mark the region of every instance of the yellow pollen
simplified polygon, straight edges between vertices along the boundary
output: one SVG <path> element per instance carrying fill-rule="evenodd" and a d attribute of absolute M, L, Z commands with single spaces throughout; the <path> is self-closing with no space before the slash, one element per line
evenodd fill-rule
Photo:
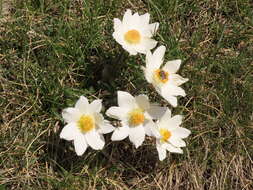
<path fill-rule="evenodd" d="M 89 115 L 82 115 L 79 120 L 78 122 L 78 126 L 81 131 L 82 132 L 84 133 L 89 131 L 95 128 L 95 125 L 93 117 Z"/>
<path fill-rule="evenodd" d="M 157 69 L 154 74 L 155 81 L 156 80 L 159 84 L 161 82 L 162 83 L 166 83 L 168 80 L 169 73 L 160 69 Z"/>
<path fill-rule="evenodd" d="M 143 111 L 140 109 L 135 109 L 129 113 L 129 122 L 131 126 L 137 126 L 143 123 L 145 119 Z"/>
<path fill-rule="evenodd" d="M 139 32 L 139 31 L 132 29 L 134 30 L 129 30 L 129 31 L 125 33 L 124 38 L 128 43 L 132 44 L 136 44 L 140 42 L 141 36 Z"/>
<path fill-rule="evenodd" d="M 166 129 L 161 129 L 159 130 L 161 137 L 162 135 L 161 141 L 164 142 L 168 141 L 168 140 L 171 136 L 171 132 Z"/>

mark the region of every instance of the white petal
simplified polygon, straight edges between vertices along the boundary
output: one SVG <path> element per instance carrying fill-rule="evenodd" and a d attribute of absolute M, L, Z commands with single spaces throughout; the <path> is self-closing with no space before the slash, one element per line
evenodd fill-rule
<path fill-rule="evenodd" d="M 174 153 L 178 153 L 182 154 L 183 152 L 183 150 L 182 149 L 178 147 L 174 147 L 174 146 L 168 143 L 164 143 L 165 146 L 163 146 L 167 148 L 165 149 L 168 150 L 170 152 Z"/>
<path fill-rule="evenodd" d="M 172 129 L 173 127 L 173 129 L 177 127 L 177 129 L 182 122 L 182 118 L 183 119 L 182 115 L 176 115 L 174 116 L 167 121 L 167 125 L 172 127 L 168 127 Z"/>
<path fill-rule="evenodd" d="M 141 94 L 143 95 L 139 95 L 135 97 L 136 102 L 141 109 L 145 110 L 149 109 L 150 105 L 149 101 L 148 96 Z"/>
<path fill-rule="evenodd" d="M 122 25 L 121 20 L 117 19 L 119 18 L 115 18 L 113 19 L 114 23 L 114 29 L 115 31 L 119 29 L 121 26 Z"/>
<path fill-rule="evenodd" d="M 75 106 L 76 109 L 79 109 L 82 114 L 86 114 L 88 112 L 89 104 L 88 99 L 85 97 L 83 96 L 82 95 L 76 103 Z"/>
<path fill-rule="evenodd" d="M 162 148 L 161 144 L 160 144 L 159 140 L 157 140 L 156 145 L 156 147 L 158 152 L 159 160 L 161 161 L 165 159 L 166 157 L 166 149 Z"/>
<path fill-rule="evenodd" d="M 145 135 L 146 133 L 148 136 L 152 136 L 156 138 L 160 138 L 161 137 L 159 131 L 158 132 L 158 127 L 156 125 L 153 121 L 148 121 L 148 122 L 144 124 Z"/>
<path fill-rule="evenodd" d="M 137 106 L 136 103 L 135 99 L 132 95 L 127 92 L 122 91 L 118 91 L 118 103 L 119 107 L 128 108 L 128 109 L 132 109 Z"/>
<path fill-rule="evenodd" d="M 172 118 L 169 117 L 170 113 L 169 113 L 170 111 L 168 110 L 160 120 L 158 124 L 159 127 L 168 129 L 170 131 L 176 130 L 182 122 L 182 116 L 180 115 L 173 116 Z"/>
<path fill-rule="evenodd" d="M 97 150 L 101 150 L 104 146 L 105 142 L 104 141 L 96 130 L 91 130 L 93 131 L 90 131 L 86 133 L 85 134 L 85 138 L 87 142 L 89 145 L 90 146 L 94 149 Z"/>
<path fill-rule="evenodd" d="M 177 107 L 177 98 L 171 95 L 163 94 L 162 93 L 162 97 L 170 103 L 173 107 Z"/>
<path fill-rule="evenodd" d="M 122 120 L 124 120 L 127 116 L 129 110 L 125 108 L 113 106 L 114 107 L 110 107 L 106 112 L 106 115 L 115 119 Z"/>
<path fill-rule="evenodd" d="M 186 144 L 182 139 L 172 136 L 169 138 L 169 141 L 173 146 L 178 147 L 185 147 L 186 145 Z"/>
<path fill-rule="evenodd" d="M 116 128 L 115 129 L 112 135 L 111 140 L 114 141 L 119 141 L 125 139 L 129 134 L 129 127 L 125 126 Z"/>
<path fill-rule="evenodd" d="M 186 94 L 184 90 L 180 87 L 174 85 L 168 84 L 164 85 L 163 85 L 161 89 L 161 91 L 162 95 L 166 95 L 177 96 L 184 96 L 182 97 L 186 96 Z"/>
<path fill-rule="evenodd" d="M 172 74 L 170 75 L 169 76 L 169 83 L 176 86 L 179 86 L 184 83 L 188 81 L 189 79 L 188 78 L 184 78 L 177 74 Z"/>
<path fill-rule="evenodd" d="M 157 44 L 157 41 L 154 40 L 149 38 L 143 38 L 142 42 L 138 45 L 135 46 L 135 50 L 140 53 L 145 54 L 150 50 L 154 48 Z"/>
<path fill-rule="evenodd" d="M 83 134 L 79 134 L 74 140 L 74 143 L 75 151 L 78 156 L 81 156 L 86 150 L 88 146 L 84 136 Z"/>
<path fill-rule="evenodd" d="M 177 72 L 180 67 L 181 63 L 181 60 L 180 59 L 176 59 L 178 60 L 168 61 L 163 68 L 163 70 L 167 71 L 168 72 L 170 73 L 168 74 L 173 74 Z"/>
<path fill-rule="evenodd" d="M 147 69 L 144 67 L 142 67 L 142 69 L 144 73 L 146 79 L 148 83 L 152 83 L 153 77 L 153 72 L 152 71 Z"/>
<path fill-rule="evenodd" d="M 171 110 L 167 108 L 166 111 L 163 116 L 162 116 L 157 124 L 158 124 L 159 128 L 166 128 L 167 129 L 168 124 L 171 118 Z"/>
<path fill-rule="evenodd" d="M 103 123 L 99 125 L 99 131 L 98 129 L 99 133 L 106 134 L 111 132 L 114 131 L 115 127 L 110 124 L 109 121 L 105 120 L 104 121 Z"/>
<path fill-rule="evenodd" d="M 174 135 L 180 138 L 187 138 L 191 133 L 191 131 L 185 128 L 179 127 L 176 128 L 176 129 L 172 131 Z"/>
<path fill-rule="evenodd" d="M 157 22 L 155 23 L 153 23 L 149 25 L 149 27 L 151 31 L 152 34 L 154 35 L 157 31 L 159 27 L 159 23 Z"/>
<path fill-rule="evenodd" d="M 137 55 L 138 52 L 131 46 L 129 45 L 122 45 L 123 49 L 124 49 L 129 52 L 130 55 Z"/>
<path fill-rule="evenodd" d="M 150 16 L 150 14 L 148 13 L 146 13 L 140 16 L 140 20 L 142 23 L 143 24 L 149 24 Z"/>
<path fill-rule="evenodd" d="M 137 148 L 142 144 L 145 138 L 145 131 L 143 126 L 136 126 L 138 127 L 133 127 L 129 128 L 129 138 L 130 140 L 135 146 Z"/>
<path fill-rule="evenodd" d="M 78 136 L 80 132 L 79 131 L 77 128 L 76 123 L 70 123 L 66 125 L 62 130 L 60 134 L 60 138 L 67 140 L 73 140 L 77 137 L 75 136 Z"/>
<path fill-rule="evenodd" d="M 160 119 L 165 113 L 167 109 L 166 107 L 161 107 L 157 105 L 151 104 L 151 105 L 150 107 L 147 111 L 152 118 L 155 119 Z"/>
<path fill-rule="evenodd" d="M 123 24 L 128 23 L 129 19 L 130 20 L 132 16 L 132 11 L 129 9 L 128 8 L 123 17 Z"/>
<path fill-rule="evenodd" d="M 81 114 L 79 110 L 75 108 L 67 108 L 62 111 L 62 116 L 65 122 L 69 123 L 73 122 L 77 122 L 80 118 L 82 114 Z"/>
<path fill-rule="evenodd" d="M 98 99 L 99 100 L 95 100 L 92 102 L 91 103 L 89 106 L 89 112 L 92 113 L 99 113 L 101 111 L 102 107 L 102 100 Z"/>
<path fill-rule="evenodd" d="M 164 55 L 166 50 L 165 46 L 160 46 L 154 51 L 153 55 L 153 59 L 157 62 L 159 63 L 163 63 Z M 158 66 L 157 64 L 158 69 L 160 66 L 161 65 Z"/>

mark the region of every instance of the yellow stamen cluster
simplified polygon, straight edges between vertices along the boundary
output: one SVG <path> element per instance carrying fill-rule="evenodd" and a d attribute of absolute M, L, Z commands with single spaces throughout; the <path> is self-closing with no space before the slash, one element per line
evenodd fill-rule
<path fill-rule="evenodd" d="M 163 129 L 163 128 L 159 130 L 161 137 L 162 135 L 161 141 L 164 142 L 168 141 L 168 140 L 171 136 L 172 135 L 171 132 L 166 129 Z"/>
<path fill-rule="evenodd" d="M 129 113 L 129 124 L 132 126 L 137 126 L 143 123 L 144 123 L 145 117 L 143 111 L 144 110 L 139 109 L 135 109 Z"/>
<path fill-rule="evenodd" d="M 78 122 L 78 126 L 80 130 L 80 131 L 84 133 L 89 131 L 95 128 L 95 122 L 93 117 L 89 115 L 82 115 L 79 120 Z"/>
<path fill-rule="evenodd" d="M 128 43 L 132 44 L 136 44 L 140 42 L 141 38 L 140 32 L 136 30 L 132 29 L 134 30 L 129 30 L 129 31 L 125 33 L 124 38 Z"/>
<path fill-rule="evenodd" d="M 157 69 L 154 73 L 154 77 L 155 81 L 157 81 L 159 83 L 166 83 L 168 80 L 169 73 L 163 70 L 159 69 Z"/>

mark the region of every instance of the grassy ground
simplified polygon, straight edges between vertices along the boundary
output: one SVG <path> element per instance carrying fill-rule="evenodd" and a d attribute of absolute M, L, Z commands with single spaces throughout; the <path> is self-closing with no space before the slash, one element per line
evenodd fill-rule
<path fill-rule="evenodd" d="M 91 1 L 73 0 L 13 0 L 8 17 L 2 18 L 0 22 L 0 173 L 0 190 L 15 189 L 111 189 L 135 189 L 146 190 L 185 189 L 226 190 L 253 189 L 253 126 L 252 119 L 253 97 L 253 6 L 251 0 L 225 0 L 221 1 L 209 0 L 144 0 L 140 1 L 126 0 L 95 0 Z M 188 96 L 179 99 L 179 107 L 172 110 L 174 114 L 183 114 L 185 118 L 182 126 L 191 130 L 192 134 L 187 140 L 187 145 L 183 155 L 169 154 L 165 161 L 159 162 L 153 139 L 147 139 L 142 147 L 136 150 L 127 139 L 121 142 L 110 143 L 110 134 L 106 136 L 107 144 L 103 152 L 89 150 L 81 157 L 76 156 L 72 143 L 59 139 L 59 133 L 64 125 L 61 115 L 61 110 L 74 104 L 80 95 L 86 95 L 89 99 L 102 98 L 106 108 L 116 104 L 116 90 L 125 90 L 133 94 L 148 93 L 152 100 L 169 107 L 145 81 L 140 68 L 143 63 L 144 56 L 120 56 L 121 48 L 112 37 L 112 20 L 116 17 L 121 18 L 127 7 L 140 13 L 150 12 L 152 22 L 160 21 L 160 26 L 156 39 L 167 47 L 166 60 L 179 58 L 183 60 L 183 66 L 180 71 L 181 76 L 191 79 L 183 86 Z M 113 67 L 114 73 L 109 73 Z"/>

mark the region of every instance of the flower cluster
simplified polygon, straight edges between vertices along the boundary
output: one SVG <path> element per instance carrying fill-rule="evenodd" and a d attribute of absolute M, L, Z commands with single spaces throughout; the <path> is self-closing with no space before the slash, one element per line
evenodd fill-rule
<path fill-rule="evenodd" d="M 188 137 L 191 133 L 188 129 L 180 127 L 182 120 L 182 115 L 171 116 L 171 112 L 168 108 L 158 106 L 160 105 L 150 103 L 147 95 L 142 94 L 134 97 L 127 92 L 122 91 L 118 91 L 117 96 L 118 106 L 112 106 L 106 112 L 107 116 L 120 121 L 121 126 L 117 127 L 112 126 L 109 121 L 104 119 L 103 115 L 100 113 L 102 108 L 102 100 L 95 100 L 89 103 L 86 97 L 81 96 L 74 107 L 64 109 L 62 113 L 62 117 L 67 124 L 60 133 L 60 138 L 68 140 L 73 140 L 76 153 L 80 156 L 85 152 L 88 146 L 96 150 L 100 150 L 104 147 L 105 143 L 103 135 L 112 132 L 111 141 L 119 141 L 129 137 L 129 139 L 134 145 L 137 148 L 143 144 L 146 135 L 156 138 L 156 146 L 160 160 L 166 159 L 166 151 L 177 153 L 183 153 L 182 147 L 187 146 L 183 139 Z M 146 66 L 142 68 L 146 79 L 148 83 L 152 84 L 158 93 L 175 108 L 177 105 L 177 96 L 186 96 L 186 92 L 179 86 L 189 80 L 176 74 L 181 64 L 181 60 L 168 61 L 163 66 L 164 57 L 166 50 L 165 46 L 160 46 L 152 53 L 150 50 L 156 46 L 158 42 L 151 38 L 158 31 L 159 23 L 155 23 L 149 24 L 150 16 L 148 13 L 141 15 L 137 13 L 132 14 L 131 10 L 127 10 L 124 15 L 122 21 L 117 18 L 114 19 L 114 27 L 113 38 L 131 55 L 135 55 L 139 53 L 146 55 Z"/>

